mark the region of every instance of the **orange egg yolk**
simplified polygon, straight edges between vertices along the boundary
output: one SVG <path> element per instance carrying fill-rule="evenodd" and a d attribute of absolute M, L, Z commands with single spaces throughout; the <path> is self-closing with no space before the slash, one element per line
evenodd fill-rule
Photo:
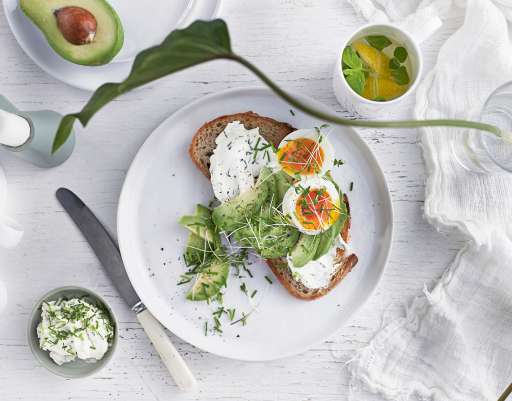
<path fill-rule="evenodd" d="M 318 174 L 321 170 L 324 159 L 324 151 L 318 142 L 312 139 L 306 138 L 299 138 L 294 140 L 289 141 L 277 151 L 277 156 L 280 164 L 285 172 L 292 176 L 297 174 L 304 175 L 309 175 Z"/>
<path fill-rule="evenodd" d="M 335 204 L 330 196 L 325 189 L 310 189 L 303 192 L 297 199 L 295 207 L 295 213 L 301 225 L 306 229 L 311 230 L 315 230 L 327 228 L 333 224 L 336 221 L 340 214 L 340 210 L 339 205 Z"/>

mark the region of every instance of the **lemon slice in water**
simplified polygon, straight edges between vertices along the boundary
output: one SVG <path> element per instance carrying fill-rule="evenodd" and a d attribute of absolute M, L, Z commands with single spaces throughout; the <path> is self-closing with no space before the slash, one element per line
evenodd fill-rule
<path fill-rule="evenodd" d="M 370 100 L 378 100 L 383 101 L 390 100 L 396 98 L 400 96 L 407 91 L 408 87 L 403 85 L 399 85 L 395 82 L 388 78 L 377 78 L 370 75 L 367 79 L 362 95 L 364 97 Z"/>
<path fill-rule="evenodd" d="M 357 41 L 352 44 L 353 47 L 367 66 L 376 73 L 379 77 L 386 78 L 391 76 L 391 71 L 389 67 L 390 58 L 380 51 L 361 41 Z"/>

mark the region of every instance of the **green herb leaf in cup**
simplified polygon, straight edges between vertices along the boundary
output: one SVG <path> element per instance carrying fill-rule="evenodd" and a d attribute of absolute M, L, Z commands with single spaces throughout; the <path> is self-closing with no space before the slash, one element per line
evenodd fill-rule
<path fill-rule="evenodd" d="M 408 56 L 408 52 L 407 52 L 406 48 L 400 46 L 400 47 L 395 48 L 394 53 L 394 57 L 401 63 L 405 62 Z"/>
<path fill-rule="evenodd" d="M 398 69 L 400 67 L 400 63 L 396 58 L 392 58 L 389 63 L 389 68 L 393 70 L 396 69 Z"/>
<path fill-rule="evenodd" d="M 362 94 L 365 85 L 366 79 L 365 73 L 363 67 L 364 65 L 361 59 L 355 50 L 348 46 L 344 50 L 342 56 L 343 69 L 343 73 L 348 84 L 357 94 Z"/>
<path fill-rule="evenodd" d="M 358 70 L 363 68 L 363 63 L 361 59 L 357 53 L 351 46 L 347 46 L 344 50 L 342 56 L 342 62 L 350 69 Z"/>
<path fill-rule="evenodd" d="M 389 46 L 393 43 L 390 39 L 383 35 L 369 35 L 371 36 L 366 36 L 365 38 L 369 45 L 375 48 L 380 51 Z"/>
<path fill-rule="evenodd" d="M 348 70 L 351 72 L 347 75 L 345 75 L 345 78 L 350 87 L 358 94 L 362 94 L 363 92 L 366 80 L 364 72 L 362 71 Z"/>
<path fill-rule="evenodd" d="M 400 66 L 400 67 L 391 71 L 391 74 L 395 82 L 400 85 L 406 85 L 410 83 L 410 79 L 407 70 L 405 66 Z"/>

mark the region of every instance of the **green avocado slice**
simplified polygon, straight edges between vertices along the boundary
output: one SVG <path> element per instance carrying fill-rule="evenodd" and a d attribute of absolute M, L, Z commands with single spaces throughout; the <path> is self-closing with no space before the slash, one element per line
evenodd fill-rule
<path fill-rule="evenodd" d="M 25 15 L 41 30 L 50 46 L 62 57 L 71 62 L 82 65 L 94 66 L 108 63 L 115 57 L 123 46 L 124 38 L 124 31 L 119 17 L 113 8 L 104 0 L 20 0 L 20 6 Z M 83 44 L 75 44 L 69 41 L 69 34 L 72 30 L 77 28 L 83 19 L 68 19 L 67 39 L 59 27 L 57 16 L 63 9 L 80 8 L 91 14 L 95 18 L 96 29 L 91 41 Z"/>
<path fill-rule="evenodd" d="M 193 233 L 206 240 L 214 244 L 215 246 L 220 245 L 220 237 L 218 233 L 215 229 L 211 216 L 211 210 L 208 208 L 200 204 L 196 204 L 196 211 L 194 215 L 183 216 L 179 219 L 179 223 Z"/>
<path fill-rule="evenodd" d="M 312 235 L 302 234 L 294 247 L 291 251 L 290 255 L 293 265 L 298 268 L 304 266 L 309 262 L 313 260 L 315 255 L 321 239 L 321 235 Z"/>
<path fill-rule="evenodd" d="M 280 206 L 288 189 L 292 186 L 293 180 L 289 175 L 281 170 L 273 174 L 272 179 L 273 180 L 272 185 L 272 194 L 274 195 L 273 202 L 276 206 Z"/>
<path fill-rule="evenodd" d="M 222 288 L 226 286 L 229 273 L 229 263 L 220 259 L 214 259 L 202 272 L 198 274 L 194 283 L 186 296 L 187 300 L 198 301 L 204 301 L 209 299 L 218 294 Z"/>
<path fill-rule="evenodd" d="M 266 203 L 261 207 L 260 212 L 248 218 L 246 224 L 234 232 L 234 237 L 241 246 L 247 246 L 251 247 L 262 257 L 266 259 L 272 259 L 286 256 L 296 243 L 300 234 L 298 230 L 286 221 L 282 215 L 277 212 L 275 205 L 268 199 Z"/>
<path fill-rule="evenodd" d="M 212 220 L 219 229 L 227 232 L 231 232 L 246 224 L 248 218 L 257 213 L 259 213 L 262 206 L 267 199 L 270 191 L 269 185 L 272 180 L 272 171 L 268 168 L 263 168 L 254 188 L 249 191 L 243 193 L 213 209 L 212 216 Z"/>
<path fill-rule="evenodd" d="M 320 239 L 316 252 L 312 260 L 316 260 L 327 253 L 331 248 L 338 235 L 340 235 L 340 232 L 347 218 L 347 210 L 346 206 L 343 201 L 340 208 L 341 209 L 339 218 L 329 229 L 319 235 Z M 343 197 L 340 198 L 343 199 Z"/>
<path fill-rule="evenodd" d="M 346 205 L 343 201 L 340 207 L 340 215 L 337 221 L 327 230 L 322 233 L 315 235 L 310 235 L 302 234 L 297 243 L 290 253 L 293 265 L 296 267 L 302 267 L 310 261 L 318 259 L 330 250 L 341 230 L 348 216 Z M 343 199 L 341 192 L 339 197 Z"/>

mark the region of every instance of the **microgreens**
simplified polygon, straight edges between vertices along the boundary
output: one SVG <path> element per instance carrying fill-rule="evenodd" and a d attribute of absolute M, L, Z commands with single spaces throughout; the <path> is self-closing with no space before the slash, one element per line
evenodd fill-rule
<path fill-rule="evenodd" d="M 247 314 L 243 312 L 242 311 L 242 316 L 241 318 L 237 320 L 232 322 L 231 325 L 234 325 L 240 323 L 244 326 L 246 325 L 248 317 L 251 315 L 252 311 Z"/>

